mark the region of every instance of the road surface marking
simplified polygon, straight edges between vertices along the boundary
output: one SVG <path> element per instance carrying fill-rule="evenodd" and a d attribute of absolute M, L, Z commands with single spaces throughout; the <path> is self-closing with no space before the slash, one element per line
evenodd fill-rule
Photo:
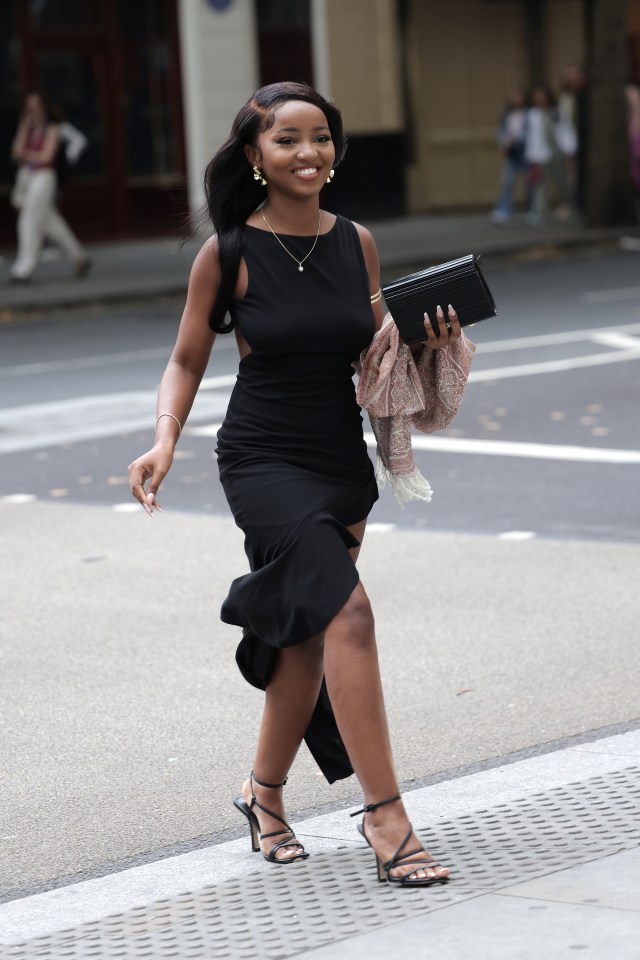
<path fill-rule="evenodd" d="M 632 300 L 636 299 L 640 301 L 640 286 L 634 286 L 634 287 L 616 288 L 608 290 L 585 292 L 582 296 L 582 302 L 586 304 L 597 304 Z"/>
<path fill-rule="evenodd" d="M 163 358 L 168 361 L 173 349 L 173 343 L 163 347 L 147 348 L 137 350 L 59 360 L 44 361 L 36 363 L 23 364 L 5 367 L 0 369 L 0 378 L 6 378 L 45 373 L 87 368 L 104 367 L 113 364 L 132 363 Z M 229 341 L 222 341 L 214 347 L 215 351 L 230 349 L 236 347 L 235 340 Z"/>
<path fill-rule="evenodd" d="M 471 371 L 468 382 L 484 382 L 510 378 L 559 372 L 564 372 L 577 369 L 606 365 L 640 358 L 640 343 L 637 348 L 631 350 L 600 354 L 594 354 L 578 357 L 511 366 L 502 367 L 485 370 Z"/>
<path fill-rule="evenodd" d="M 222 425 L 222 422 L 218 422 L 212 424 L 201 426 L 192 427 L 187 425 L 184 430 L 185 434 L 199 437 L 210 438 L 215 438 Z"/>
<path fill-rule="evenodd" d="M 411 438 L 413 450 L 434 452 L 530 458 L 599 463 L 640 464 L 640 451 L 632 450 L 521 442 L 435 436 L 415 435 Z M 373 433 L 365 433 L 365 441 L 369 447 L 376 448 L 376 442 Z"/>
<path fill-rule="evenodd" d="M 595 343 L 615 349 L 626 350 L 632 349 L 635 350 L 640 350 L 640 339 L 621 332 L 611 331 L 602 331 L 591 335 L 590 339 Z"/>
<path fill-rule="evenodd" d="M 232 387 L 235 385 L 237 378 L 237 374 L 230 374 L 226 375 L 222 375 L 205 378 L 201 382 L 199 389 L 202 390 L 215 390 L 227 387 Z"/>
<path fill-rule="evenodd" d="M 536 533 L 532 531 L 511 530 L 498 534 L 498 540 L 517 541 L 525 541 L 533 539 L 536 537 Z"/>
<path fill-rule="evenodd" d="M 23 493 L 21 494 L 17 494 L 7 495 L 0 497 L 0 503 L 11 504 L 24 504 L 33 502 L 38 498 L 32 494 Z"/>
<path fill-rule="evenodd" d="M 561 344 L 580 342 L 591 339 L 601 332 L 619 333 L 632 335 L 640 333 L 640 323 L 609 326 L 605 324 L 600 328 L 591 328 L 579 330 L 492 341 L 478 344 L 479 353 L 507 352 L 519 349 L 527 349 L 531 347 L 550 346 Z"/>

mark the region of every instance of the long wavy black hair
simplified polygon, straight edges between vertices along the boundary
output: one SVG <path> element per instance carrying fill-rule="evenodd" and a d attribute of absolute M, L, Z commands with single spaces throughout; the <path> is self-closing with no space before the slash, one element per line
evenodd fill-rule
<path fill-rule="evenodd" d="M 307 84 L 295 82 L 278 82 L 260 88 L 239 112 L 233 123 L 230 136 L 214 155 L 205 170 L 204 181 L 207 211 L 218 238 L 218 254 L 221 273 L 218 291 L 209 319 L 209 325 L 216 333 L 228 333 L 233 327 L 233 321 L 227 315 L 234 293 L 244 246 L 244 228 L 246 219 L 265 199 L 267 189 L 255 180 L 244 150 L 246 145 L 257 146 L 259 135 L 273 125 L 277 108 L 291 100 L 304 101 L 320 108 L 325 115 L 335 148 L 334 168 L 343 159 L 346 148 L 346 141 L 339 109 Z"/>

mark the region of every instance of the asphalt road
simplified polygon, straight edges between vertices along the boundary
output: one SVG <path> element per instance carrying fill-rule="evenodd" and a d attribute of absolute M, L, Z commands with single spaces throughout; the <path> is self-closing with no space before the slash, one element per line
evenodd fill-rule
<path fill-rule="evenodd" d="M 164 516 L 151 520 L 130 500 L 125 465 L 150 443 L 156 387 L 175 333 L 179 306 L 168 303 L 34 320 L 0 329 L 0 727 L 0 763 L 5 775 L 0 800 L 0 897 L 10 898 L 77 874 L 93 875 L 192 845 L 207 844 L 240 827 L 229 800 L 249 762 L 261 700 L 239 677 L 231 654 L 237 633 L 216 620 L 230 578 L 244 572 L 242 541 L 221 498 L 212 448 L 233 379 L 236 353 L 230 340 L 220 342 L 163 494 Z M 623 253 L 487 267 L 501 315 L 472 331 L 479 348 L 462 411 L 445 436 L 426 439 L 416 458 L 435 489 L 433 503 L 398 509 L 386 492 L 375 509 L 360 564 L 376 610 L 386 692 L 400 779 L 408 783 L 613 725 L 628 725 L 638 718 L 638 636 L 640 316 L 637 255 Z M 326 787 L 303 750 L 288 787 L 291 813 L 357 797 L 355 782 Z"/>
<path fill-rule="evenodd" d="M 386 490 L 370 520 L 402 528 L 510 535 L 519 530 L 530 535 L 639 542 L 640 510 L 637 494 L 640 478 L 640 421 L 637 415 L 640 386 L 640 289 L 637 253 L 617 253 L 486 268 L 499 306 L 499 317 L 470 331 L 479 348 L 463 407 L 451 429 L 440 437 L 416 439 L 416 460 L 436 491 L 431 505 L 411 504 L 401 512 Z M 175 334 L 180 304 L 168 303 L 87 315 L 80 310 L 62 321 L 38 320 L 1 330 L 0 362 L 0 497 L 20 494 L 70 502 L 119 504 L 127 500 L 126 465 L 150 444 L 156 388 Z M 163 491 L 164 508 L 228 515 L 214 460 L 215 431 L 224 414 L 238 360 L 232 337 L 219 338 L 195 411 L 179 445 L 178 458 Z"/>

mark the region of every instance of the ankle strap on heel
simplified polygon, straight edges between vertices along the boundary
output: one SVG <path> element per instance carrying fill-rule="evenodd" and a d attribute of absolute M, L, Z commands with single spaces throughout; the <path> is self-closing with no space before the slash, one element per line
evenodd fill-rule
<path fill-rule="evenodd" d="M 252 770 L 249 779 L 254 781 L 259 785 L 265 788 L 273 789 L 277 789 L 284 786 L 287 782 L 287 777 L 282 783 L 276 784 L 272 784 L 261 781 L 255 774 Z"/>
<path fill-rule="evenodd" d="M 385 800 L 365 805 L 360 809 L 350 814 L 350 817 L 354 817 L 358 815 L 375 811 L 378 808 L 396 801 L 400 800 L 401 796 L 399 794 Z"/>

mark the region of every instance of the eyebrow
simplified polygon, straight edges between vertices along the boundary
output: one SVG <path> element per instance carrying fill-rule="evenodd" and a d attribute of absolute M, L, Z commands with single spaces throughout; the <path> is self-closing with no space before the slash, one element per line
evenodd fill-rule
<path fill-rule="evenodd" d="M 299 133 L 302 131 L 298 128 L 292 127 L 288 127 L 284 128 L 280 128 L 274 132 L 278 133 L 283 132 L 294 132 Z M 321 125 L 312 128 L 313 131 L 327 130 L 329 129 L 328 125 Z"/>

